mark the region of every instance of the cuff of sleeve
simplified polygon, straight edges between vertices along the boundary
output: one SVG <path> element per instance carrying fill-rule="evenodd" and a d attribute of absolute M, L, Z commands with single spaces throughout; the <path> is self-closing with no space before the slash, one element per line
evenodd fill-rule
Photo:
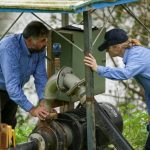
<path fill-rule="evenodd" d="M 103 66 L 99 66 L 98 65 L 97 70 L 99 76 L 104 76 L 105 71 L 105 67 Z"/>
<path fill-rule="evenodd" d="M 24 110 L 28 112 L 30 111 L 33 106 L 29 101 L 27 102 L 26 103 L 23 107 Z"/>
<path fill-rule="evenodd" d="M 37 91 L 37 93 L 39 101 L 43 100 L 44 98 L 44 92 L 42 92 L 42 89 L 41 91 Z"/>
<path fill-rule="evenodd" d="M 43 98 L 39 99 L 40 102 L 45 99 Z"/>
<path fill-rule="evenodd" d="M 43 100 L 44 98 L 43 94 L 39 96 L 39 101 Z"/>

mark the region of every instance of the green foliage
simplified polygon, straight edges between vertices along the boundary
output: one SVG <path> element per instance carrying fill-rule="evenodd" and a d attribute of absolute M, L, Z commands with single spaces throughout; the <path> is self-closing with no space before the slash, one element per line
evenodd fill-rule
<path fill-rule="evenodd" d="M 142 150 L 144 147 L 147 137 L 147 133 L 146 128 L 148 116 L 146 112 L 142 110 L 137 110 L 136 106 L 132 104 L 128 104 L 127 106 L 122 106 L 120 107 L 120 111 L 121 111 L 124 123 L 124 127 L 123 134 L 128 141 L 133 147 L 134 149 L 138 150 Z"/>
<path fill-rule="evenodd" d="M 28 137 L 32 131 L 35 126 L 35 124 L 31 124 L 30 122 L 30 124 L 28 123 L 30 118 L 28 117 L 30 116 L 24 117 L 26 116 L 21 115 L 21 112 L 20 114 L 18 110 L 17 117 L 17 125 L 15 129 L 16 138 L 16 142 L 17 144 L 20 143 L 27 142 L 28 138 Z"/>
<path fill-rule="evenodd" d="M 27 142 L 28 138 L 28 137 L 32 131 L 35 126 L 36 121 L 32 121 L 33 122 L 32 124 L 28 122 L 31 122 L 31 119 L 34 119 L 30 117 L 32 116 L 31 115 L 27 115 L 23 114 L 26 113 L 20 109 L 18 109 L 17 116 L 16 115 L 17 119 L 17 125 L 15 129 L 16 138 L 16 142 L 17 144 L 25 142 Z"/>
<path fill-rule="evenodd" d="M 32 131 L 34 127 L 33 125 L 28 125 L 27 123 L 23 123 L 21 126 L 17 126 L 15 130 L 16 136 L 16 143 L 20 143 L 27 142 L 28 137 Z"/>

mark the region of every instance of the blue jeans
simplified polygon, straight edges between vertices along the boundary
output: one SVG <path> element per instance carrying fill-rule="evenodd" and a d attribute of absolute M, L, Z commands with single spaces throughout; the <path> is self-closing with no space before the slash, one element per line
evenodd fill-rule
<path fill-rule="evenodd" d="M 1 109 L 1 122 L 4 123 L 5 123 L 12 126 L 13 130 L 15 127 L 17 122 L 16 120 L 17 104 L 9 98 L 9 96 L 7 92 L 5 91 L 0 90 L 0 94 L 1 106 L 0 105 Z"/>
<path fill-rule="evenodd" d="M 148 130 L 149 134 L 145 145 L 145 150 L 150 150 L 150 132 Z"/>

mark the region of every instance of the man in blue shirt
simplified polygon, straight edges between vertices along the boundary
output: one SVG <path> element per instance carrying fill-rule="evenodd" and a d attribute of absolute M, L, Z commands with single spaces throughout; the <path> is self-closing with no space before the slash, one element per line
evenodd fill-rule
<path fill-rule="evenodd" d="M 134 77 L 137 81 L 144 89 L 145 98 L 147 106 L 149 117 L 149 124 L 150 122 L 150 49 L 146 48 L 142 46 L 141 45 L 138 40 L 133 39 L 129 39 L 125 31 L 121 29 L 113 29 L 105 33 L 105 40 L 103 44 L 99 46 L 99 51 L 101 51 L 106 50 L 110 55 L 110 56 L 114 57 L 118 56 L 123 58 L 123 63 L 124 61 L 125 67 L 123 68 L 116 68 L 106 67 L 98 65 L 95 59 L 92 55 L 93 54 L 89 54 L 89 56 L 85 56 L 84 61 L 87 66 L 91 67 L 93 71 L 97 72 L 100 76 L 108 78 L 114 80 L 126 80 L 130 78 Z M 150 134 L 149 136 L 146 145 L 146 150 L 150 149 Z"/>
<path fill-rule="evenodd" d="M 48 31 L 47 27 L 38 21 L 31 21 L 25 28 L 22 34 L 16 34 L 7 36 L 0 41 L 0 93 L 1 107 L 2 123 L 6 123 L 10 125 L 15 128 L 16 123 L 16 119 L 15 117 L 17 109 L 17 104 L 26 111 L 30 113 L 31 115 L 40 119 L 45 119 L 49 114 L 44 105 L 44 100 L 43 93 L 45 85 L 47 81 L 47 77 L 45 65 L 45 48 L 47 44 Z M 31 75 L 33 75 L 37 94 L 39 99 L 39 107 L 34 107 L 33 105 L 27 98 L 24 94 L 23 89 L 22 89 L 25 83 L 28 82 Z"/>

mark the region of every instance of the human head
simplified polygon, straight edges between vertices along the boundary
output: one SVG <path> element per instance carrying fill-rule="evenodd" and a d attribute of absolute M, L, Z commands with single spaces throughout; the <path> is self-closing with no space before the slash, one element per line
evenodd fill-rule
<path fill-rule="evenodd" d="M 134 39 L 130 39 L 127 35 L 127 34 L 124 30 L 117 28 L 115 29 L 109 30 L 109 31 L 105 33 L 104 42 L 100 45 L 98 49 L 99 51 L 103 51 L 106 50 L 110 55 L 110 56 L 114 57 L 118 56 L 123 57 L 124 52 L 126 48 L 131 48 L 131 47 L 136 45 L 137 46 L 141 46 L 141 44 L 138 40 Z"/>
<path fill-rule="evenodd" d="M 103 51 L 107 49 L 111 46 L 117 45 L 125 42 L 128 41 L 128 37 L 126 32 L 124 30 L 117 28 L 115 29 L 113 29 L 106 32 L 104 38 L 104 42 L 100 45 L 98 49 L 99 51 Z"/>
<path fill-rule="evenodd" d="M 47 44 L 47 42 L 48 32 L 49 32 L 46 26 L 42 23 L 38 21 L 33 21 L 31 22 L 27 25 L 23 31 L 23 36 L 26 42 L 27 46 L 31 53 L 32 52 L 40 52 L 44 50 Z"/>

